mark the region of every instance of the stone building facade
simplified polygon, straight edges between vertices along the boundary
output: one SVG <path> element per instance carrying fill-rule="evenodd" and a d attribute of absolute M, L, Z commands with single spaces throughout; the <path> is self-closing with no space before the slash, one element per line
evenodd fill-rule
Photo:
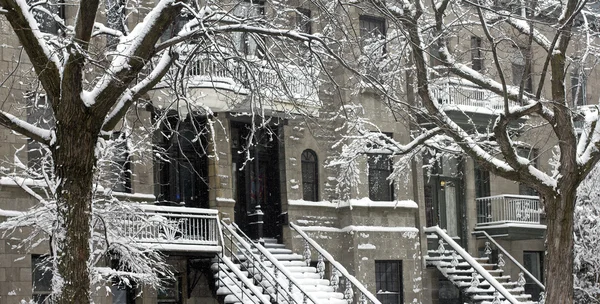
<path fill-rule="evenodd" d="M 429 250 L 437 247 L 423 231 L 424 227 L 440 225 L 474 257 L 484 251 L 486 240 L 473 232 L 488 231 L 517 260 L 539 276 L 543 272 L 544 230 L 543 217 L 521 223 L 486 224 L 481 206 L 496 198 L 510 200 L 527 193 L 527 189 L 478 169 L 471 159 L 443 159 L 439 170 L 431 174 L 422 169 L 420 159 L 409 165 L 404 179 L 388 184 L 376 183 L 391 175 L 391 168 L 368 155 L 359 160 L 359 183 L 351 188 L 337 187 L 337 168 L 326 165 L 340 153 L 333 145 L 341 136 L 337 130 L 344 122 L 334 115 L 346 100 L 360 100 L 366 118 L 376 122 L 380 131 L 403 143 L 410 141 L 410 127 L 406 121 L 400 121 L 386 110 L 378 95 L 367 88 L 357 96 L 346 93 L 335 96 L 319 92 L 317 102 L 304 106 L 318 111 L 318 115 L 303 115 L 288 109 L 285 101 L 274 103 L 262 119 L 270 121 L 258 129 L 246 110 L 233 107 L 228 103 L 243 104 L 250 94 L 238 94 L 226 89 L 217 89 L 212 85 L 190 86 L 194 95 L 211 108 L 213 114 L 183 112 L 179 109 L 164 110 L 169 101 L 168 88 L 158 88 L 148 94 L 149 106 L 138 109 L 126 118 L 136 125 L 150 127 L 157 113 L 167 113 L 172 121 L 170 132 L 176 124 L 179 134 L 167 140 L 157 131 L 151 144 L 164 147 L 172 162 L 161 162 L 149 151 L 130 163 L 131 178 L 125 194 L 118 194 L 134 203 L 176 205 L 180 208 L 218 209 L 220 219 L 237 225 L 254 239 L 271 239 L 300 254 L 306 245 L 289 223 L 298 225 L 338 261 L 371 292 L 377 296 L 382 275 L 396 276 L 400 283 L 396 303 L 459 303 L 464 297 L 436 268 L 428 266 L 425 260 Z M 210 264 L 218 253 L 171 249 L 163 250 L 178 276 L 167 293 L 139 286 L 125 295 L 115 290 L 111 293 L 101 290 L 94 294 L 95 303 L 224 303 L 217 294 Z M 10 304 L 36 298 L 40 293 L 34 286 L 36 257 L 49 253 L 47 244 L 42 244 L 29 253 L 15 247 L 17 237 L 28 234 L 24 232 L 0 238 L 0 304 Z M 14 181 L 0 178 L 0 221 L 35 205 L 36 201 Z M 15 60 L 20 56 L 18 44 L 5 20 L 1 18 L 2 40 L 0 71 L 4 77 L 15 68 L 31 83 L 26 58 L 16 67 Z M 12 159 L 15 152 L 24 160 L 29 156 L 18 147 L 27 146 L 27 139 L 0 126 L 0 159 Z M 16 80 L 12 85 L 0 88 L 0 96 L 6 100 L 2 108 L 10 110 L 26 103 L 23 96 L 26 90 Z M 353 10 L 355 21 L 359 26 L 386 27 L 385 18 Z M 196 138 L 198 134 L 189 134 L 196 126 L 204 129 L 200 140 L 203 152 L 188 150 L 179 142 Z M 393 262 L 400 266 L 397 273 L 378 273 L 375 266 L 380 263 Z M 548 153 L 542 153 L 539 159 L 540 169 L 548 172 Z M 521 270 L 509 265 L 506 272 L 516 277 Z M 23 119 L 28 118 L 27 110 L 17 114 Z M 543 144 L 537 151 L 548 151 L 548 144 Z M 339 72 L 338 79 L 349 78 L 344 72 Z M 313 251 L 312 262 L 319 259 Z"/>

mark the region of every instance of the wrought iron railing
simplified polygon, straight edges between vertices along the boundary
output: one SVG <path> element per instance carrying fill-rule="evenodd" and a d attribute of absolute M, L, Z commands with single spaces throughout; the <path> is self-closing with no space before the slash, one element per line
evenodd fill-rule
<path fill-rule="evenodd" d="M 272 304 L 257 287 L 238 269 L 236 264 L 227 257 L 219 254 L 218 258 L 219 272 L 219 280 L 224 279 L 220 274 L 222 273 L 225 277 L 229 279 L 229 282 L 217 282 L 219 287 L 227 288 L 231 293 L 232 296 L 237 298 L 239 302 L 243 303 L 264 304 Z"/>
<path fill-rule="evenodd" d="M 504 195 L 476 198 L 477 212 L 477 224 L 487 224 L 513 222 L 536 224 L 540 224 L 540 216 L 542 212 L 539 201 L 539 197 L 535 196 L 513 195 Z"/>
<path fill-rule="evenodd" d="M 519 287 L 523 287 L 526 283 L 525 275 L 534 283 L 541 288 L 542 292 L 540 295 L 540 299 L 543 299 L 544 297 L 543 291 L 545 291 L 545 286 L 532 274 L 522 265 L 507 251 L 498 243 L 485 231 L 474 231 L 473 234 L 476 235 L 482 235 L 488 240 L 485 242 L 484 253 L 490 261 L 492 258 L 492 249 L 491 245 L 495 246 L 495 247 L 499 252 L 497 256 L 497 264 L 500 269 L 503 269 L 506 265 L 506 258 L 510 261 L 517 267 L 520 269 L 519 277 L 517 281 Z"/>
<path fill-rule="evenodd" d="M 238 228 L 236 224 L 228 225 L 222 222 L 224 239 L 223 252 L 223 256 L 230 258 L 233 262 L 241 265 L 242 269 L 249 272 L 252 276 L 255 283 L 262 287 L 273 302 L 277 303 L 302 304 L 320 304 L 315 298 L 305 291 L 289 271 L 270 253 L 261 245 L 253 241 Z M 270 262 L 271 266 L 268 266 L 266 262 Z"/>
<path fill-rule="evenodd" d="M 468 82 L 454 78 L 441 78 L 435 80 L 431 86 L 435 100 L 441 106 L 447 105 L 486 108 L 494 110 L 504 110 L 504 99 L 500 96 L 488 90 L 482 89 L 469 82 Z M 512 101 L 508 102 L 510 107 L 519 105 Z"/>
<path fill-rule="evenodd" d="M 458 256 L 462 257 L 469 266 L 473 268 L 473 279 L 471 283 L 472 287 L 477 288 L 481 283 L 477 275 L 481 276 L 484 280 L 488 282 L 493 289 L 497 292 L 493 303 L 500 303 L 499 298 L 499 294 L 512 304 L 516 304 L 521 303 L 500 283 L 478 262 L 464 249 L 458 244 L 443 230 L 438 226 L 424 228 L 424 232 L 435 234 L 440 238 L 440 245 L 438 249 L 441 255 L 447 251 L 444 247 L 444 241 L 454 251 L 451 265 L 458 265 Z"/>
<path fill-rule="evenodd" d="M 119 219 L 119 223 L 123 236 L 132 238 L 139 242 L 146 243 L 192 244 L 196 245 L 219 246 L 220 231 L 218 228 L 218 210 L 196 208 L 182 207 L 160 206 L 141 204 L 131 205 L 131 212 L 123 212 L 116 215 Z"/>
<path fill-rule="evenodd" d="M 317 251 L 318 255 L 317 266 L 317 271 L 322 279 L 326 276 L 325 272 L 326 268 L 325 261 L 329 263 L 331 267 L 329 267 L 330 271 L 329 275 L 331 284 L 336 292 L 341 284 L 345 290 L 343 292 L 345 300 L 350 304 L 354 303 L 355 291 L 359 294 L 358 299 L 358 303 L 365 304 L 367 303 L 380 304 L 382 303 L 361 283 L 353 276 L 338 262 L 325 250 L 313 240 L 298 226 L 290 222 L 290 227 L 296 231 L 305 241 L 305 246 L 303 256 L 307 265 L 310 265 L 312 255 L 311 248 Z"/>

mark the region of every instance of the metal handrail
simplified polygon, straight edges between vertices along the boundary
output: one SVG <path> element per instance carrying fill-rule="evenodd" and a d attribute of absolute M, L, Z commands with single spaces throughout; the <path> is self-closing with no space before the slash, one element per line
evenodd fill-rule
<path fill-rule="evenodd" d="M 324 258 L 330 263 L 332 267 L 336 268 L 339 273 L 346 278 L 347 282 L 349 282 L 353 285 L 370 301 L 375 304 L 381 304 L 381 302 L 370 292 L 353 276 L 339 263 L 325 250 L 321 247 L 313 240 L 298 226 L 290 222 L 289 225 L 293 229 L 309 244 Z"/>
<path fill-rule="evenodd" d="M 265 257 L 270 262 L 276 270 L 280 272 L 287 278 L 289 283 L 295 286 L 298 291 L 303 295 L 303 297 L 315 304 L 319 303 L 315 298 L 306 292 L 287 269 L 269 252 L 261 245 L 252 241 L 235 223 L 230 226 L 223 223 L 223 227 L 241 244 L 244 249 L 251 253 L 253 252 L 251 246 L 258 250 L 264 258 Z M 270 282 L 277 292 L 282 293 L 277 287 L 279 286 L 283 287 L 271 273 L 267 271 L 267 274 L 274 280 L 270 280 Z M 291 298 L 294 303 L 298 303 L 291 292 L 282 287 L 282 289 L 287 297 L 283 299 L 289 302 Z M 261 264 L 262 267 L 266 269 L 266 266 Z M 233 231 L 231 227 L 234 227 L 236 231 Z"/>
<path fill-rule="evenodd" d="M 475 231 L 471 234 L 477 235 L 475 234 L 483 234 L 490 241 L 500 250 L 502 251 L 504 255 L 510 259 L 516 266 L 520 268 L 522 272 L 531 278 L 541 289 L 545 291 L 545 286 L 536 278 L 523 266 L 498 243 L 485 231 Z"/>
<path fill-rule="evenodd" d="M 240 237 L 233 232 L 228 226 L 224 224 L 223 227 L 229 232 L 231 236 L 227 238 L 231 241 L 231 248 L 226 248 L 226 246 L 223 246 L 223 252 L 222 256 L 226 256 L 225 254 L 228 249 L 233 258 L 236 254 L 234 251 L 233 245 L 234 241 L 242 244 L 243 249 L 237 245 L 235 246 L 239 252 L 241 254 L 245 257 L 247 261 L 251 261 L 252 265 L 246 266 L 246 269 L 249 270 L 250 266 L 254 269 L 254 273 L 251 275 L 255 276 L 261 275 L 271 286 L 276 286 L 274 280 L 273 275 L 269 273 L 266 267 L 257 261 L 256 256 L 251 252 L 251 248 L 244 246 L 243 242 L 240 242 Z M 264 280 L 256 280 L 258 284 L 262 286 L 264 290 L 268 290 L 268 286 L 266 286 Z M 238 262 L 243 265 L 241 260 L 237 256 L 236 258 Z M 276 298 L 279 291 L 280 290 L 276 290 Z"/>
<path fill-rule="evenodd" d="M 429 233 L 434 233 L 441 237 L 453 250 L 457 253 L 478 273 L 487 281 L 491 284 L 494 289 L 504 296 L 504 298 L 512 304 L 519 304 L 520 302 L 502 285 L 486 270 L 477 262 L 459 245 L 447 234 L 438 226 L 424 228 L 424 232 Z"/>
<path fill-rule="evenodd" d="M 265 299 L 263 294 L 253 285 L 251 283 L 235 266 L 235 265 L 230 259 L 223 255 L 218 258 L 236 275 L 236 276 L 240 281 L 240 285 L 236 284 L 242 294 L 246 294 L 248 298 L 254 303 L 257 303 L 248 293 L 245 288 L 243 288 L 242 284 L 247 286 L 250 291 L 259 299 L 262 304 L 272 304 L 267 300 Z M 227 284 L 224 285 L 228 288 L 237 299 L 244 302 Z M 228 272 L 223 270 L 227 277 L 231 279 L 234 285 L 236 280 L 230 276 Z M 219 269 L 223 268 L 219 265 Z"/>

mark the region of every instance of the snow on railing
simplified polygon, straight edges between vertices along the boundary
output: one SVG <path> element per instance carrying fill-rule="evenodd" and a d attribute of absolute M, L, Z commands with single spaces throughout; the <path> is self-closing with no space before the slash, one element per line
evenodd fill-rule
<path fill-rule="evenodd" d="M 338 287 L 340 275 L 346 280 L 345 284 L 344 297 L 348 303 L 354 303 L 354 291 L 352 286 L 359 290 L 360 296 L 357 303 L 367 303 L 367 301 L 374 304 L 382 304 L 372 293 L 368 291 L 364 285 L 353 276 L 325 250 L 312 239 L 298 226 L 290 222 L 290 227 L 296 231 L 305 241 L 305 248 L 304 257 L 308 265 L 311 259 L 310 246 L 318 252 L 319 256 L 317 265 L 317 269 L 322 276 L 324 276 L 325 266 L 323 259 L 330 263 L 331 267 L 331 283 L 334 288 L 334 292 Z"/>
<path fill-rule="evenodd" d="M 540 215 L 542 212 L 539 202 L 539 197 L 535 196 L 513 195 L 501 195 L 478 198 L 476 200 L 478 220 L 477 221 L 478 224 L 487 224 L 513 222 L 533 224 L 540 224 Z"/>
<path fill-rule="evenodd" d="M 270 67 L 259 61 L 247 61 L 232 57 L 225 59 L 216 54 L 197 56 L 189 63 L 187 73 L 189 82 L 198 85 L 204 83 L 212 87 L 213 82 L 229 85 L 235 90 L 246 93 L 253 88 L 259 88 L 264 95 L 284 101 L 292 99 L 301 103 L 318 106 L 318 99 L 316 85 L 316 76 L 307 68 L 303 68 L 290 65 L 286 66 Z"/>
<path fill-rule="evenodd" d="M 441 106 L 458 106 L 463 110 L 467 111 L 476 109 L 473 108 L 486 108 L 495 111 L 500 111 L 504 110 L 504 99 L 500 96 L 488 90 L 482 89 L 467 81 L 454 78 L 441 78 L 435 80 L 431 86 L 435 100 Z M 513 101 L 509 101 L 509 107 L 518 106 L 518 104 Z"/>
<path fill-rule="evenodd" d="M 224 255 L 228 254 L 231 255 L 231 259 L 240 263 L 241 267 L 252 273 L 252 275 L 260 285 L 269 290 L 270 295 L 276 303 L 303 304 L 313 303 L 314 304 L 320 304 L 315 298 L 304 290 L 296 278 L 295 279 L 290 271 L 260 244 L 253 241 L 238 228 L 235 224 L 229 225 L 222 223 L 224 230 L 224 236 L 227 242 L 223 242 Z M 266 266 L 267 261 L 271 263 L 272 269 Z M 239 260 L 240 254 L 246 261 Z"/>
<path fill-rule="evenodd" d="M 516 304 L 521 303 L 500 283 L 478 262 L 464 249 L 458 244 L 446 233 L 438 226 L 434 226 L 432 227 L 425 227 L 424 230 L 425 233 L 433 233 L 438 235 L 442 239 L 476 271 L 480 275 L 499 293 L 508 301 L 512 304 Z"/>
<path fill-rule="evenodd" d="M 493 251 L 490 245 L 493 244 L 501 253 L 499 253 L 497 258 L 498 262 L 497 263 L 499 268 L 502 269 L 506 264 L 504 257 L 508 258 L 509 260 L 521 270 L 520 277 L 526 275 L 536 284 L 540 287 L 543 292 L 545 290 L 545 286 L 533 275 L 522 265 L 507 251 L 498 243 L 485 231 L 475 231 L 471 234 L 476 235 L 482 234 L 489 240 L 485 242 L 484 252 L 489 258 Z M 525 284 L 523 281 L 523 285 Z"/>
<path fill-rule="evenodd" d="M 116 215 L 119 219 L 121 223 L 123 236 L 133 238 L 140 242 L 148 243 L 189 244 L 215 246 L 219 245 L 220 232 L 218 228 L 218 210 L 183 207 L 160 206 L 140 204 L 131 206 L 132 213 L 121 213 Z"/>

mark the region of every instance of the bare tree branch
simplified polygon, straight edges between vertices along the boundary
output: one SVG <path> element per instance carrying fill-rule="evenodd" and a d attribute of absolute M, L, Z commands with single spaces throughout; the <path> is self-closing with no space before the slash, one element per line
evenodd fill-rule
<path fill-rule="evenodd" d="M 0 125 L 4 126 L 14 131 L 46 145 L 50 145 L 52 134 L 50 130 L 45 129 L 35 126 L 20 119 L 11 114 L 7 113 L 3 111 L 0 111 Z"/>
<path fill-rule="evenodd" d="M 56 54 L 51 49 L 42 34 L 36 21 L 30 11 L 30 6 L 26 4 L 26 1 L 10 0 L 0 0 L 0 7 L 8 11 L 6 17 L 26 52 L 44 89 L 51 100 L 56 100 L 60 95 L 60 74 L 59 70 L 60 62 Z"/>

